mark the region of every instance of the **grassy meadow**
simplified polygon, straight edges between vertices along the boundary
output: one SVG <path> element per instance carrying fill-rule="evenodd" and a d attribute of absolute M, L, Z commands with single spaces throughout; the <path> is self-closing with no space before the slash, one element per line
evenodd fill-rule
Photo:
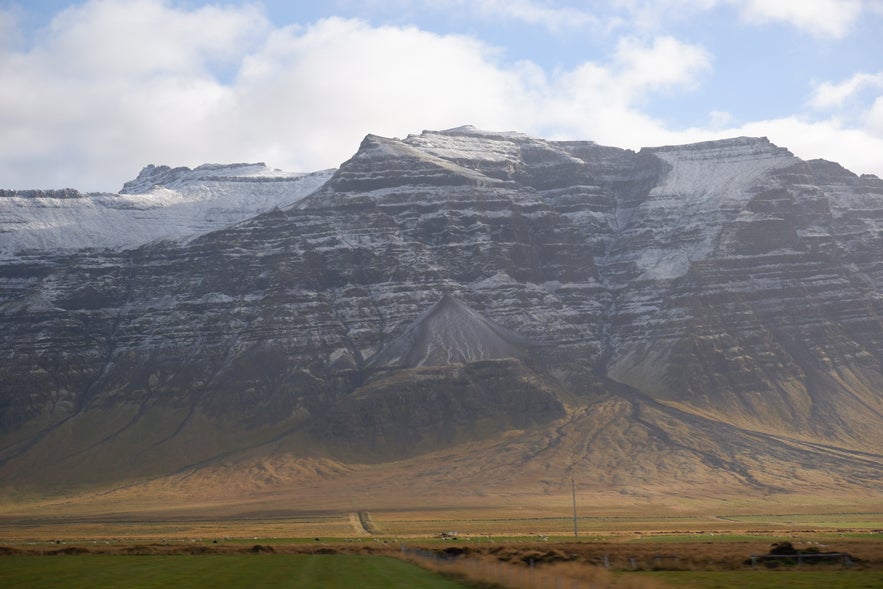
<path fill-rule="evenodd" d="M 53 589 L 58 587 L 91 589 L 116 588 L 146 589 L 175 587 L 187 589 L 223 587 L 227 589 L 287 588 L 308 589 L 326 589 L 359 587 L 363 589 L 462 589 L 463 585 L 397 559 L 379 556 L 282 554 L 236 555 L 168 555 L 134 556 L 81 554 L 49 557 L 29 556 L 7 556 L 0 559 L 0 576 L 4 586 L 26 589 Z"/>
<path fill-rule="evenodd" d="M 574 537 L 571 497 L 504 498 L 491 505 L 470 499 L 427 507 L 350 501 L 349 509 L 277 498 L 249 503 L 192 505 L 101 501 L 97 495 L 94 501 L 49 500 L 0 504 L 0 586 L 19 587 L 210 587 L 489 587 L 532 589 L 561 586 L 570 589 L 725 589 L 731 587 L 795 589 L 864 589 L 883 586 L 883 507 L 878 497 L 849 501 L 820 501 L 814 498 L 701 500 L 640 504 L 580 500 L 578 507 L 578 539 Z M 750 566 L 750 555 L 766 554 L 773 543 L 792 542 L 796 547 L 848 553 L 852 562 L 802 566 Z M 458 558 L 438 560 L 415 554 L 455 554 Z M 442 539 L 441 532 L 456 532 L 455 538 Z"/>
<path fill-rule="evenodd" d="M 23 588 L 177 587 L 199 589 L 212 587 L 391 588 L 397 587 L 432 588 L 485 587 L 536 589 L 559 586 L 574 589 L 721 589 L 741 587 L 791 589 L 864 589 L 883 586 L 883 537 L 878 533 L 822 534 L 794 532 L 789 536 L 797 547 L 817 547 L 825 551 L 847 552 L 852 558 L 847 566 L 840 560 L 831 564 L 752 566 L 746 560 L 753 554 L 766 554 L 774 537 L 745 534 L 716 538 L 654 535 L 612 536 L 575 542 L 532 537 L 490 537 L 447 540 L 426 537 L 395 540 L 378 536 L 358 539 L 278 538 L 262 544 L 241 538 L 222 540 L 173 540 L 140 544 L 120 540 L 0 542 L 0 578 L 3 586 Z"/>

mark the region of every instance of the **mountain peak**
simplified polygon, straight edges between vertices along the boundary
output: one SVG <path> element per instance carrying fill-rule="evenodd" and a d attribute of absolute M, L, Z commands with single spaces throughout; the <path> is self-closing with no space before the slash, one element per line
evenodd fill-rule
<path fill-rule="evenodd" d="M 451 294 L 445 292 L 440 299 L 416 319 L 402 334 L 383 349 L 369 361 L 370 366 L 378 368 L 412 368 L 420 366 L 435 366 L 473 362 L 483 360 L 523 357 L 530 346 L 535 345 L 527 339 L 485 317 Z"/>
<path fill-rule="evenodd" d="M 135 179 L 125 183 L 119 194 L 141 194 L 146 193 L 157 187 L 172 188 L 178 188 L 184 185 L 196 182 L 213 181 L 225 181 L 275 179 L 294 179 L 302 177 L 304 173 L 292 173 L 268 167 L 264 162 L 256 163 L 237 163 L 225 164 L 207 163 L 192 169 L 185 166 L 172 168 L 166 165 L 158 165 L 150 164 L 143 168 Z"/>
<path fill-rule="evenodd" d="M 705 159 L 718 158 L 730 159 L 744 157 L 788 157 L 796 159 L 788 149 L 777 146 L 766 137 L 741 136 L 680 145 L 669 145 L 645 148 L 641 151 L 649 152 L 657 155 L 668 154 L 677 154 L 683 157 L 689 157 Z"/>
<path fill-rule="evenodd" d="M 467 186 L 482 186 L 493 184 L 495 180 L 457 163 L 443 154 L 435 154 L 419 145 L 412 144 L 410 138 L 403 140 L 370 134 L 363 139 L 357 152 L 350 159 L 343 163 L 337 173 L 328 184 L 328 188 L 335 192 L 364 192 L 392 190 L 420 185 L 436 187 Z M 312 202 L 321 206 L 339 203 L 325 199 Z"/>
<path fill-rule="evenodd" d="M 188 167 L 180 167 L 172 168 L 166 165 L 161 165 L 149 164 L 141 170 L 136 178 L 125 183 L 120 191 L 120 194 L 137 194 L 146 192 L 156 186 L 170 183 L 178 179 L 183 175 L 193 171 Z"/>
<path fill-rule="evenodd" d="M 517 138 L 528 138 L 529 136 L 525 133 L 513 131 L 491 131 L 480 129 L 472 125 L 464 125 L 457 127 L 440 131 L 424 131 L 423 134 L 456 135 L 464 135 L 484 137 L 493 137 L 510 139 Z"/>

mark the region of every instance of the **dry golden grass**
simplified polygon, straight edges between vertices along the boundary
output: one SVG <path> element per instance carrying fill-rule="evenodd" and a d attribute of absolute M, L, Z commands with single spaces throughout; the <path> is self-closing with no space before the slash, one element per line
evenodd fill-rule
<path fill-rule="evenodd" d="M 258 449 L 249 454 L 170 476 L 78 490 L 67 489 L 38 495 L 0 487 L 0 539 L 203 538 L 346 538 L 366 535 L 353 513 L 369 512 L 377 533 L 385 537 L 429 537 L 450 529 L 475 538 L 494 536 L 551 536 L 559 539 L 573 535 L 571 481 L 575 478 L 579 531 L 584 536 L 630 539 L 636 534 L 787 534 L 794 530 L 864 530 L 883 528 L 883 491 L 859 487 L 837 487 L 837 480 L 812 485 L 818 469 L 801 470 L 800 492 L 774 493 L 740 484 L 732 475 L 679 455 L 650 453 L 639 461 L 626 461 L 625 456 L 642 448 L 629 428 L 630 405 L 614 400 L 575 408 L 552 429 L 508 432 L 492 440 L 470 443 L 406 460 L 377 464 L 346 465 L 332 460 Z M 602 430 L 616 449 L 603 452 L 593 450 L 592 438 Z M 629 463 L 635 470 L 623 473 L 617 467 Z"/>
<path fill-rule="evenodd" d="M 440 495 L 423 498 L 424 504 L 402 492 L 382 498 L 352 490 L 349 496 L 326 497 L 322 487 L 205 499 L 184 496 L 177 498 L 93 493 L 67 498 L 44 499 L 0 505 L 0 541 L 28 539 L 177 538 L 353 538 L 366 535 L 354 514 L 367 511 L 378 535 L 388 538 L 431 537 L 445 531 L 456 531 L 475 542 L 490 537 L 525 537 L 548 536 L 557 541 L 573 537 L 571 496 L 563 495 L 510 495 L 498 496 Z M 623 540 L 659 536 L 684 536 L 704 540 L 723 535 L 744 534 L 787 537 L 794 534 L 863 532 L 883 528 L 883 502 L 874 497 L 847 500 L 819 497 L 780 496 L 719 499 L 699 498 L 659 499 L 636 503 L 634 497 L 597 496 L 582 493 L 577 496 L 580 536 Z"/>

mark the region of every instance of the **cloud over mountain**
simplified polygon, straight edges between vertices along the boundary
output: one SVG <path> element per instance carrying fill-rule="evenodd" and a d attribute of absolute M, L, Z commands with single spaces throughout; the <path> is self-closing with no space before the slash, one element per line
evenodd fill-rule
<path fill-rule="evenodd" d="M 856 116 L 812 107 L 835 106 L 852 81 L 879 94 L 879 87 L 855 69 L 838 80 L 826 72 L 796 91 L 792 106 L 758 117 L 741 115 L 726 97 L 757 82 L 727 83 L 735 64 L 707 39 L 683 32 L 681 23 L 736 14 L 750 31 L 782 26 L 836 40 L 859 26 L 858 16 L 873 14 L 860 2 L 740 3 L 707 1 L 676 5 L 655 29 L 640 24 L 651 9 L 645 2 L 601 3 L 592 12 L 570 3 L 472 3 L 463 22 L 448 15 L 449 28 L 432 28 L 420 15 L 442 15 L 444 10 L 417 2 L 396 3 L 411 20 L 393 17 L 392 11 L 329 13 L 301 20 L 274 20 L 272 12 L 254 5 L 178 5 L 156 0 L 89 0 L 48 17 L 44 27 L 29 31 L 22 9 L 0 11 L 0 73 L 4 82 L 0 95 L 0 184 L 7 188 L 57 188 L 74 185 L 84 190 L 112 190 L 149 160 L 194 166 L 209 161 L 260 161 L 289 170 L 308 171 L 336 166 L 351 154 L 351 146 L 369 131 L 399 137 L 416 128 L 449 128 L 468 122 L 484 128 L 515 128 L 558 139 L 586 138 L 621 147 L 688 142 L 742 134 L 765 135 L 790 146 L 802 157 L 827 157 L 859 171 L 883 174 L 879 158 L 883 138 L 874 94 L 853 106 Z M 491 13 L 504 15 L 503 24 L 533 43 L 532 34 L 563 53 L 551 57 L 537 52 L 522 55 L 498 35 L 483 34 L 464 22 L 487 23 Z M 722 84 L 729 88 L 685 122 L 665 113 L 660 106 Z M 757 63 L 739 70 L 763 68 Z"/>

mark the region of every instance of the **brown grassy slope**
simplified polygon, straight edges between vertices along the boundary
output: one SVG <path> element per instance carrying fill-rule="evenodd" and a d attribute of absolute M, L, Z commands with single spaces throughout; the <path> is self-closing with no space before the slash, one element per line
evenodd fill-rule
<path fill-rule="evenodd" d="M 624 513 L 656 506 L 667 513 L 677 513 L 679 507 L 714 500 L 773 502 L 779 505 L 773 512 L 788 513 L 788 497 L 817 498 L 827 506 L 878 501 L 882 457 L 869 453 L 862 454 L 738 429 L 649 402 L 612 398 L 570 408 L 567 416 L 546 427 L 511 431 L 486 441 L 463 444 L 404 460 L 368 465 L 345 464 L 325 457 L 298 454 L 284 439 L 167 476 L 48 496 L 5 493 L 2 514 L 53 513 L 59 515 L 132 513 L 135 518 L 165 513 L 199 513 L 222 517 L 248 512 L 283 514 L 302 511 L 416 510 L 462 508 L 512 510 L 517 515 L 565 517 L 569 514 L 571 479 L 577 482 L 581 506 L 599 506 L 598 514 Z"/>

